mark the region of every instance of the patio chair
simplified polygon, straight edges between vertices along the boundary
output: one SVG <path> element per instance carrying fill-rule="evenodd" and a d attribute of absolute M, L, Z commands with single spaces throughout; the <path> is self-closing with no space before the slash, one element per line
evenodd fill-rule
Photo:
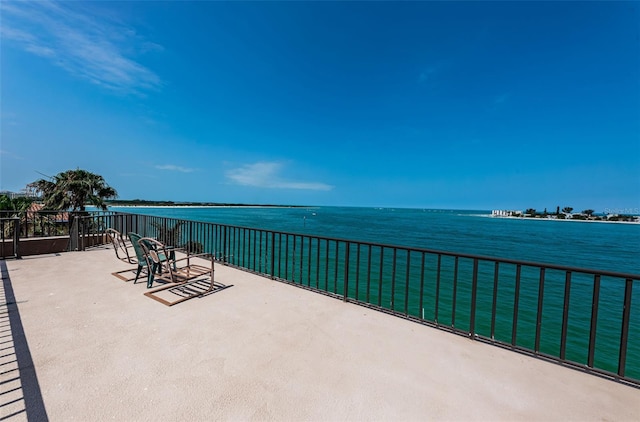
<path fill-rule="evenodd" d="M 112 228 L 108 228 L 104 231 L 107 237 L 113 246 L 116 256 L 120 260 L 127 263 L 133 264 L 137 264 L 136 260 L 131 257 L 129 253 L 129 247 L 132 245 L 127 245 L 126 241 L 120 232 Z"/>
<path fill-rule="evenodd" d="M 135 251 L 135 245 L 126 241 L 124 236 L 118 231 L 112 228 L 107 228 L 105 233 L 112 244 L 117 258 L 121 261 L 131 264 L 139 264 L 129 251 L 129 248 L 134 247 Z M 111 273 L 116 277 L 126 282 L 134 280 L 133 274 L 135 274 L 135 267 Z M 139 274 L 139 271 L 135 277 L 136 281 Z"/>
<path fill-rule="evenodd" d="M 145 251 L 142 246 L 144 244 L 149 240 L 156 240 L 149 238 L 144 238 L 144 242 L 141 242 L 142 236 L 134 232 L 129 232 L 128 235 L 136 254 L 137 262 L 137 269 L 134 284 L 136 283 L 142 270 L 145 269 L 148 276 L 147 280 L 148 287 L 152 283 L 153 277 L 153 273 L 158 267 L 154 265 L 150 265 L 150 262 L 145 255 Z M 161 263 L 167 260 L 168 255 L 158 254 L 158 261 Z"/>
<path fill-rule="evenodd" d="M 229 287 L 219 283 L 215 283 L 214 276 L 214 257 L 210 254 L 188 254 L 181 258 L 176 258 L 175 253 L 161 242 L 151 238 L 140 238 L 138 243 L 144 252 L 147 263 L 147 268 L 151 268 L 147 288 L 152 287 L 154 281 L 167 283 L 167 285 L 144 294 L 166 305 L 171 306 L 189 299 L 200 296 Z M 199 262 L 205 261 L 204 265 L 192 262 L 197 258 Z M 166 298 L 177 297 L 177 300 L 170 301 Z"/>

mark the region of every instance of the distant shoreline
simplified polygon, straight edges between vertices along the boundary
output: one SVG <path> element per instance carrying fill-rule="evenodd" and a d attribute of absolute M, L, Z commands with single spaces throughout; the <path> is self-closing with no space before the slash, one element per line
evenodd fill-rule
<path fill-rule="evenodd" d="M 231 203 L 215 203 L 205 202 L 201 203 L 195 202 L 176 203 L 171 201 L 157 201 L 159 202 L 141 200 L 139 201 L 134 200 L 130 201 L 125 201 L 121 202 L 117 201 L 107 201 L 107 207 L 125 207 L 148 208 L 237 208 L 305 208 L 308 206 L 300 205 L 287 205 L 265 204 L 253 204 Z"/>
<path fill-rule="evenodd" d="M 113 207 L 124 208 L 315 208 L 317 207 L 303 206 L 279 205 L 239 205 L 241 204 L 225 205 L 221 204 L 217 205 L 211 204 L 206 205 L 108 205 L 109 208 Z"/>
<path fill-rule="evenodd" d="M 623 224 L 640 224 L 640 221 L 621 221 L 599 220 L 575 219 L 542 218 L 530 217 L 506 216 L 501 216 L 488 214 L 487 217 L 492 218 L 522 220 L 546 221 L 565 222 L 570 222 L 593 223 L 600 223 Z"/>

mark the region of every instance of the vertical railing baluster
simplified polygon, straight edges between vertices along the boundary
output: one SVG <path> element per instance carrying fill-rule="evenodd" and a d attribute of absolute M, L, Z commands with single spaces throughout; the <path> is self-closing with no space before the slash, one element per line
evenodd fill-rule
<path fill-rule="evenodd" d="M 392 311 L 395 310 L 395 294 L 396 274 L 397 252 L 397 248 L 393 248 L 392 265 L 391 289 L 391 293 L 390 308 Z"/>
<path fill-rule="evenodd" d="M 454 267 L 453 290 L 452 304 L 451 327 L 455 328 L 456 311 L 457 299 L 457 290 L 458 272 L 459 262 L 459 258 L 456 254 L 454 261 Z"/>
<path fill-rule="evenodd" d="M 235 249 L 235 254 L 238 256 L 235 260 L 238 266 L 245 267 L 245 259 L 244 255 L 245 251 L 245 230 L 242 228 L 238 228 L 236 239 L 237 239 L 237 245 Z"/>
<path fill-rule="evenodd" d="M 281 278 L 282 272 L 282 268 L 281 270 L 282 264 L 282 256 L 283 258 L 282 249 L 282 233 L 278 233 L 278 278 Z"/>
<path fill-rule="evenodd" d="M 471 340 L 475 339 L 475 326 L 476 306 L 477 296 L 478 274 L 478 260 L 477 258 L 473 260 L 473 267 L 472 286 L 471 299 L 470 322 L 470 327 L 469 331 Z"/>
<path fill-rule="evenodd" d="M 252 259 L 252 270 L 255 271 L 257 270 L 257 266 L 256 262 L 257 256 L 257 230 L 255 229 L 251 229 L 251 232 L 253 236 L 253 241 L 252 239 L 253 244 Z"/>
<path fill-rule="evenodd" d="M 490 336 L 492 340 L 495 340 L 496 317 L 497 309 L 497 299 L 499 279 L 499 263 L 497 260 L 494 265 L 494 277 L 492 297 L 492 303 L 491 326 L 491 331 Z"/>
<path fill-rule="evenodd" d="M 293 237 L 292 261 L 292 274 L 291 281 L 295 282 L 296 268 L 296 262 L 297 242 L 297 235 L 294 234 Z"/>
<path fill-rule="evenodd" d="M 441 263 L 442 255 L 438 254 L 437 264 L 436 277 L 436 286 L 434 310 L 434 322 L 439 325 L 438 319 L 439 315 L 439 306 L 440 290 L 441 268 Z"/>
<path fill-rule="evenodd" d="M 521 264 L 516 264 L 516 276 L 514 294 L 514 306 L 513 313 L 512 328 L 511 345 L 515 347 L 517 340 L 517 328 L 518 316 L 519 298 L 521 275 Z"/>
<path fill-rule="evenodd" d="M 534 352 L 536 353 L 540 352 L 540 343 L 542 323 L 543 300 L 544 294 L 545 271 L 545 267 L 541 267 L 540 270 L 539 282 L 538 297 L 537 311 L 536 324 L 535 339 L 534 346 Z"/>
<path fill-rule="evenodd" d="M 339 241 L 335 240 L 335 258 L 334 263 L 335 261 L 334 274 L 334 284 L 333 293 L 337 293 L 337 281 L 338 277 L 339 259 L 338 260 L 339 254 Z"/>
<path fill-rule="evenodd" d="M 329 279 L 329 253 L 330 249 L 329 244 L 330 241 L 327 239 L 325 241 L 325 291 L 329 291 L 328 283 Z"/>
<path fill-rule="evenodd" d="M 356 282 L 355 289 L 355 297 L 356 301 L 359 300 L 359 287 L 360 281 L 359 283 L 360 277 L 360 260 L 361 244 L 357 242 L 356 259 L 356 277 L 355 284 Z"/>
<path fill-rule="evenodd" d="M 319 286 L 320 268 L 320 259 L 321 241 L 319 237 L 317 237 L 316 240 L 316 275 L 315 286 L 318 290 Z"/>
<path fill-rule="evenodd" d="M 620 377 L 624 377 L 625 373 L 626 359 L 628 343 L 628 336 L 630 320 L 631 303 L 633 280 L 628 278 L 625 281 L 625 288 L 621 332 L 621 337 L 619 350 L 618 369 L 617 373 Z"/>
<path fill-rule="evenodd" d="M 223 252 L 224 257 L 223 258 L 223 262 L 227 263 L 228 247 L 227 236 L 227 232 L 228 226 L 224 225 L 226 226 L 223 226 Z"/>
<path fill-rule="evenodd" d="M 381 306 L 382 300 L 382 293 L 383 273 L 384 247 L 381 247 L 380 255 L 379 276 L 378 302 L 378 306 Z"/>
<path fill-rule="evenodd" d="M 246 261 L 245 268 L 251 269 L 252 257 L 252 250 L 253 246 L 252 237 L 252 233 L 253 233 L 252 229 L 247 228 L 245 229 L 246 235 L 246 241 L 245 252 L 246 258 L 245 256 Z"/>
<path fill-rule="evenodd" d="M 366 303 L 370 303 L 370 297 L 371 279 L 371 275 L 372 253 L 372 245 L 368 245 L 367 271 L 366 298 Z"/>
<path fill-rule="evenodd" d="M 303 285 L 304 283 L 304 275 L 303 271 L 304 265 L 304 259 L 305 241 L 304 243 L 305 238 L 304 236 L 300 236 L 300 245 L 301 243 L 300 252 L 300 261 L 299 265 L 300 265 L 299 269 L 300 273 L 299 277 L 300 279 L 300 284 Z"/>
<path fill-rule="evenodd" d="M 216 251 L 219 256 L 219 258 L 223 263 L 224 261 L 224 251 L 223 249 L 224 245 L 224 241 L 223 228 L 220 224 L 216 225 Z"/>
<path fill-rule="evenodd" d="M 19 248 L 19 239 L 21 227 L 20 228 L 21 224 L 20 218 L 17 218 L 13 221 L 15 221 L 13 241 L 13 254 L 17 260 L 21 258 L 21 254 Z"/>
<path fill-rule="evenodd" d="M 288 280 L 289 260 L 289 239 L 290 235 L 285 233 L 285 279 Z"/>
<path fill-rule="evenodd" d="M 420 318 L 424 320 L 424 302 L 423 298 L 424 294 L 424 287 L 425 265 L 425 252 L 421 252 L 421 265 L 420 282 L 419 305 L 418 310 L 418 314 Z"/>
<path fill-rule="evenodd" d="M 259 229 L 252 229 L 254 233 L 254 266 L 253 270 L 258 274 L 262 273 L 263 257 L 263 246 L 262 242 L 263 234 L 263 230 Z"/>
<path fill-rule="evenodd" d="M 250 266 L 251 254 L 251 249 L 252 245 L 251 240 L 251 230 L 243 227 L 242 232 L 242 240 L 243 244 L 242 249 L 242 262 L 243 267 L 247 268 Z"/>
<path fill-rule="evenodd" d="M 275 232 L 271 232 L 271 254 L 270 258 L 271 262 L 270 264 L 271 272 L 271 279 L 275 279 L 275 240 L 276 234 Z"/>
<path fill-rule="evenodd" d="M 598 312 L 600 287 L 601 277 L 598 273 L 594 277 L 594 281 L 592 303 L 591 316 L 590 331 L 589 344 L 587 364 L 588 367 L 592 368 L 594 364 L 594 358 L 596 342 L 596 335 Z"/>
<path fill-rule="evenodd" d="M 308 237 L 308 250 L 309 250 L 308 254 L 308 258 L 307 263 L 308 261 L 307 270 L 307 284 L 310 288 L 311 284 L 311 279 L 312 255 L 313 245 L 312 241 L 313 239 L 312 237 Z"/>
<path fill-rule="evenodd" d="M 408 315 L 409 290 L 410 276 L 410 257 L 411 255 L 410 250 L 407 250 L 406 276 L 405 283 L 405 296 L 404 300 L 405 304 L 405 308 L 404 311 L 405 315 Z"/>
<path fill-rule="evenodd" d="M 348 303 L 348 289 L 349 279 L 350 257 L 350 242 L 348 241 L 344 243 L 346 248 L 345 252 L 344 267 L 345 265 L 344 272 L 345 270 L 344 276 L 343 301 Z"/>

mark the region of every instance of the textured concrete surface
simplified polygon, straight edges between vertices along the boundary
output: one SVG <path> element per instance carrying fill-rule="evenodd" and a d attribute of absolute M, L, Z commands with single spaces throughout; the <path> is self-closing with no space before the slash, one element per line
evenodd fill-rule
<path fill-rule="evenodd" d="M 18 310 L 25 337 L 13 339 L 18 348 L 27 345 L 34 366 L 17 368 L 22 363 L 28 366 L 28 360 L 18 359 L 9 338 L 4 346 L 0 411 L 14 420 L 42 420 L 36 412 L 44 410 L 50 421 L 198 421 L 221 420 L 335 421 L 486 420 L 576 420 L 633 421 L 640 415 L 640 390 L 591 375 L 473 341 L 335 299 L 219 265 L 215 266 L 217 281 L 234 287 L 169 308 L 143 295 L 147 286 L 119 280 L 110 273 L 127 268 L 109 248 L 5 261 L 16 304 L 8 303 L 3 315 L 14 314 L 12 327 Z M 44 409 L 31 396 L 40 392 Z M 1 322 L 5 336 L 9 322 Z"/>

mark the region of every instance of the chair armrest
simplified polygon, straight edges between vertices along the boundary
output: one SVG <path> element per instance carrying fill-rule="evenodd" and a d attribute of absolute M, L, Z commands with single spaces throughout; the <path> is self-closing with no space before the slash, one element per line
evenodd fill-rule
<path fill-rule="evenodd" d="M 196 254 L 188 255 L 184 257 L 173 260 L 171 261 L 174 262 L 178 262 L 188 260 L 194 258 L 199 258 L 214 262 L 216 261 L 214 257 L 210 254 L 206 253 L 201 253 L 203 254 Z"/>

